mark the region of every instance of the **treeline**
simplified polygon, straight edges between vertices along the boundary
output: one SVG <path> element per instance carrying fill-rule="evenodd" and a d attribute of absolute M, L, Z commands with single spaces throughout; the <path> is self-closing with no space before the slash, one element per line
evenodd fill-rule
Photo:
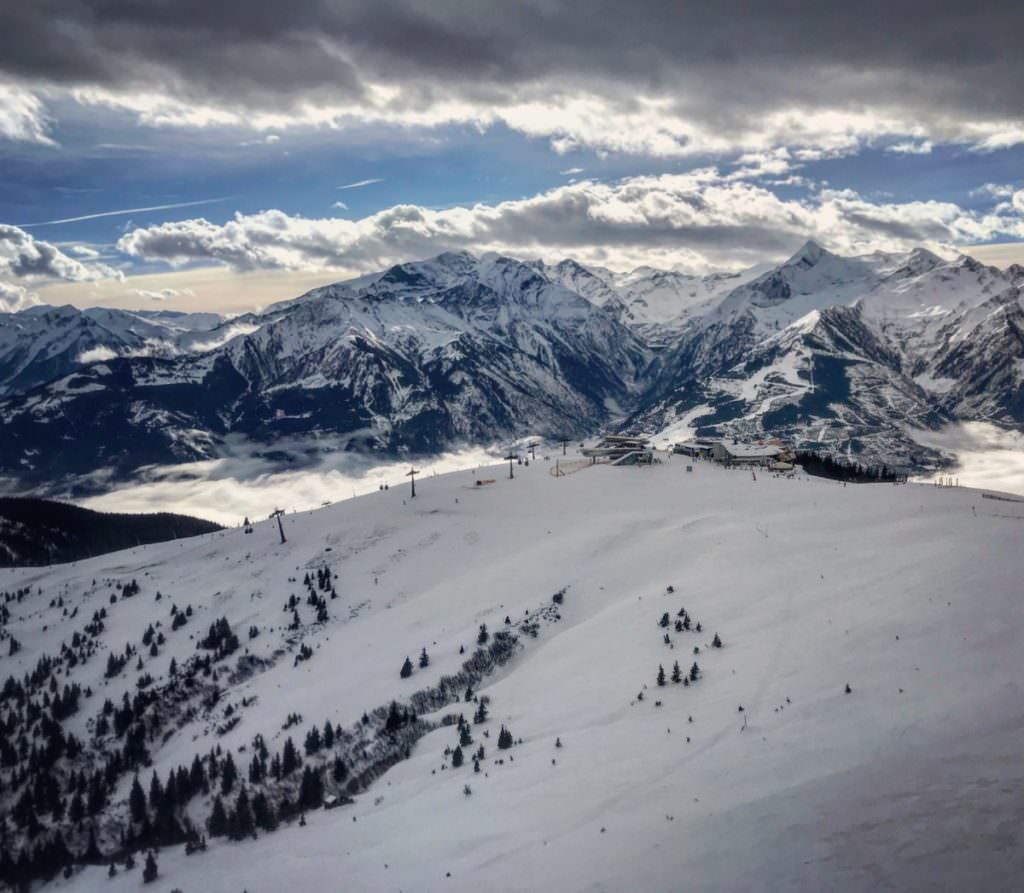
<path fill-rule="evenodd" d="M 187 516 L 166 513 L 146 514 L 101 513 L 65 503 L 32 498 L 0 497 L 0 567 L 33 566 L 74 561 L 123 549 L 218 531 L 222 527 L 212 522 Z"/>
<path fill-rule="evenodd" d="M 858 463 L 848 463 L 829 456 L 807 451 L 797 451 L 794 462 L 803 467 L 807 473 L 825 478 L 847 482 L 866 483 L 882 482 L 893 483 L 906 481 L 906 475 L 890 469 L 886 465 L 878 466 L 869 466 Z"/>

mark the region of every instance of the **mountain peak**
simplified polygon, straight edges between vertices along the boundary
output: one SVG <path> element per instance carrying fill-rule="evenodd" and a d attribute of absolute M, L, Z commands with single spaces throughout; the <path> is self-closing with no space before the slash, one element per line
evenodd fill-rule
<path fill-rule="evenodd" d="M 805 266 L 813 266 L 820 262 L 824 257 L 831 257 L 832 255 L 818 243 L 814 239 L 809 239 L 803 245 L 783 266 L 789 266 L 801 264 Z"/>

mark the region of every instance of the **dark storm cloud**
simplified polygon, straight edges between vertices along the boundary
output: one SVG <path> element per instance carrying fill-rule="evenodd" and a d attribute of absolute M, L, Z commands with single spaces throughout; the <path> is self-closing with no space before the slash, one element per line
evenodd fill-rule
<path fill-rule="evenodd" d="M 669 0 L 499 3 L 296 0 L 250 0 L 130 2 L 126 0 L 49 0 L 4 4 L 0 16 L 0 71 L 19 81 L 126 91 L 165 91 L 176 97 L 283 112 L 302 104 L 359 102 L 371 83 L 400 86 L 399 105 L 422 109 L 444 98 L 504 106 L 532 89 L 597 92 L 627 110 L 635 93 L 666 98 L 679 114 L 728 131 L 748 126 L 748 116 L 778 109 L 844 109 L 855 113 L 882 107 L 915 111 L 940 131 L 958 118 L 1020 121 L 1024 116 L 1024 56 L 1018 43 L 1024 30 L 1024 4 L 1000 3 L 900 2 L 823 3 L 673 2 Z"/>

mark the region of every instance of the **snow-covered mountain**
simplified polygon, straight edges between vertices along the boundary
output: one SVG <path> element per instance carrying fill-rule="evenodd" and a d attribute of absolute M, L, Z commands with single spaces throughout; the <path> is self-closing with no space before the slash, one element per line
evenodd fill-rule
<path fill-rule="evenodd" d="M 141 354 L 168 355 L 208 339 L 208 333 L 224 323 L 223 317 L 210 313 L 185 313 L 170 311 L 126 311 L 97 307 L 82 310 L 71 306 L 37 306 L 15 313 L 0 313 L 0 396 L 20 393 L 70 373 L 87 363 L 116 356 Z"/>
<path fill-rule="evenodd" d="M 182 461 L 216 455 L 220 438 L 232 433 L 270 444 L 283 435 L 333 435 L 365 448 L 427 452 L 458 442 L 497 442 L 527 430 L 552 435 L 583 435 L 622 415 L 635 402 L 651 352 L 635 332 L 577 293 L 547 279 L 530 266 L 505 257 L 450 253 L 426 262 L 403 264 L 373 276 L 316 289 L 299 298 L 222 326 L 244 331 L 209 350 L 168 357 L 121 357 L 89 365 L 0 404 L 0 434 L 8 445 L 0 459 L 0 471 L 27 479 L 48 480 L 110 468 L 123 475 L 144 464 Z M 58 454 L 42 451 L 41 440 L 74 440 L 78 449 Z"/>
<path fill-rule="evenodd" d="M 604 309 L 639 333 L 653 346 L 662 346 L 672 341 L 689 320 L 708 311 L 728 293 L 759 273 L 760 268 L 756 267 L 739 273 L 714 273 L 703 276 L 690 275 L 674 271 L 642 267 L 627 273 L 618 273 L 599 267 L 585 267 L 572 260 L 565 260 L 557 264 L 547 265 L 538 260 L 533 265 L 548 278 L 573 290 Z"/>
<path fill-rule="evenodd" d="M 141 889 L 147 849 L 156 845 L 154 890 L 267 893 L 283 890 L 641 890 L 646 891 L 938 889 L 1016 889 L 1024 858 L 1014 839 L 1024 775 L 1020 755 L 1020 505 L 951 487 L 842 484 L 742 473 L 701 462 L 688 474 L 681 456 L 638 470 L 565 462 L 560 478 L 540 456 L 508 481 L 502 466 L 425 479 L 411 500 L 407 483 L 307 514 L 269 521 L 54 567 L 4 571 L 0 603 L 0 816 L 0 872 L 51 874 L 47 889 L 111 893 Z"/>
<path fill-rule="evenodd" d="M 940 461 L 936 453 L 919 445 L 914 431 L 954 421 L 984 420 L 1011 427 L 1024 423 L 1024 270 L 987 267 L 968 257 L 945 260 L 925 250 L 844 258 L 810 242 L 778 267 L 696 277 L 645 268 L 622 274 L 568 260 L 556 264 L 455 252 L 330 285 L 235 320 L 177 319 L 100 311 L 41 308 L 7 317 L 0 369 L 8 394 L 0 403 L 0 473 L 20 487 L 66 486 L 69 479 L 93 488 L 144 466 L 216 457 L 228 436 L 244 437 L 269 449 L 283 436 L 314 439 L 317 451 L 328 438 L 352 448 L 426 453 L 459 443 L 499 444 L 524 434 L 583 436 L 607 427 L 641 429 L 668 439 L 691 433 L 777 436 L 873 462 L 920 468 Z M 73 452 L 47 449 L 60 441 L 79 445 Z"/>
<path fill-rule="evenodd" d="M 964 256 L 947 262 L 926 251 L 841 259 L 811 241 L 784 264 L 734 289 L 710 311 L 691 321 L 661 361 L 659 380 L 646 392 L 631 423 L 654 429 L 696 430 L 784 436 L 802 444 L 865 454 L 869 460 L 914 467 L 930 459 L 914 440 L 914 428 L 933 427 L 947 421 L 985 419 L 1011 427 L 1024 423 L 1020 396 L 1024 375 L 1024 341 L 1021 330 L 1023 277 L 1014 268 L 1004 272 Z"/>

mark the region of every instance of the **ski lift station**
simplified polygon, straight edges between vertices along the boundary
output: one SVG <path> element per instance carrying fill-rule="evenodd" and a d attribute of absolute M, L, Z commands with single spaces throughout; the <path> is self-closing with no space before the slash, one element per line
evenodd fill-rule
<path fill-rule="evenodd" d="M 581 448 L 581 454 L 597 461 L 604 461 L 612 465 L 620 466 L 649 464 L 653 463 L 653 453 L 649 440 L 645 438 L 623 435 L 607 435 L 595 446 Z"/>
<path fill-rule="evenodd" d="M 711 459 L 722 464 L 730 466 L 746 466 L 769 467 L 779 470 L 788 470 L 792 468 L 789 452 L 780 444 L 772 443 L 744 443 L 720 439 L 695 439 L 677 444 L 673 448 L 673 452 L 695 458 Z"/>

